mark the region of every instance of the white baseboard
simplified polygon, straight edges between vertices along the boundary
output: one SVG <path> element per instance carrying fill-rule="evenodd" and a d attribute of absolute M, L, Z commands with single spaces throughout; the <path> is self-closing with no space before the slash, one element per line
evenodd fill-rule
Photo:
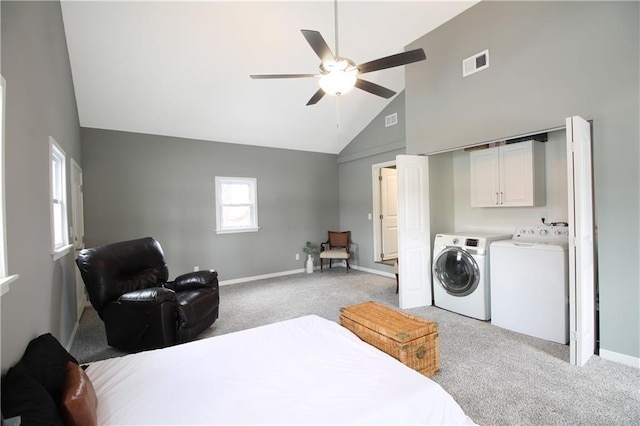
<path fill-rule="evenodd" d="M 603 359 L 609 360 L 615 362 L 625 365 L 637 368 L 640 368 L 640 358 L 635 357 L 610 351 L 603 349 L 599 349 L 599 356 Z"/>
<path fill-rule="evenodd" d="M 351 265 L 351 268 L 374 274 L 383 276 L 396 279 L 395 278 L 395 274 L 393 273 L 381 271 L 364 267 Z"/>
<path fill-rule="evenodd" d="M 303 268 L 302 269 L 298 269 L 268 274 L 240 278 L 228 280 L 219 281 L 220 286 L 237 284 L 240 283 L 269 278 L 273 278 L 283 276 L 295 274 L 302 273 L 307 270 Z M 358 270 L 395 279 L 395 274 L 363 267 L 351 265 L 352 269 Z M 339 263 L 334 266 L 338 266 L 338 265 L 346 267 L 346 265 L 344 262 L 340 265 Z M 318 271 L 320 266 L 315 266 L 314 270 Z"/>
<path fill-rule="evenodd" d="M 246 277 L 235 279 L 219 281 L 219 285 L 223 286 L 224 285 L 229 285 L 246 282 L 263 279 L 283 276 L 301 273 L 305 271 L 304 267 L 300 269 L 292 270 L 274 273 L 261 275 L 256 276 Z"/>
<path fill-rule="evenodd" d="M 70 352 L 70 350 L 74 341 L 75 337 L 79 327 L 79 319 L 75 324 L 68 342 L 65 348 L 68 351 L 66 352 Z"/>

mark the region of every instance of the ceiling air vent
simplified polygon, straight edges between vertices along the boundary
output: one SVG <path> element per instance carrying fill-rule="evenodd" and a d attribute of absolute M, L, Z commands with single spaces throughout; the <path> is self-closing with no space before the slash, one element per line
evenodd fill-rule
<path fill-rule="evenodd" d="M 385 127 L 389 127 L 397 124 L 398 122 L 397 113 L 393 113 L 385 117 Z"/>
<path fill-rule="evenodd" d="M 465 77 L 489 67 L 489 52 L 490 51 L 486 50 L 463 60 L 463 77 Z"/>

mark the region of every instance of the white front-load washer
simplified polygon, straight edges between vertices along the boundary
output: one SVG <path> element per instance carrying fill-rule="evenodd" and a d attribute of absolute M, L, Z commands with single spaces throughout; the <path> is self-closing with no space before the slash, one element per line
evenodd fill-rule
<path fill-rule="evenodd" d="M 437 234 L 434 243 L 432 271 L 433 275 L 434 305 L 447 310 L 480 320 L 487 321 L 491 319 L 490 293 L 489 256 L 490 244 L 495 241 L 512 238 L 512 234 L 503 234 L 472 232 L 458 232 L 454 234 Z"/>

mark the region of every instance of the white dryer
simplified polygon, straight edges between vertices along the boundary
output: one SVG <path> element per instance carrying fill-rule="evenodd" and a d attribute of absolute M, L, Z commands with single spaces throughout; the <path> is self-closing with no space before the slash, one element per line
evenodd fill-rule
<path fill-rule="evenodd" d="M 459 232 L 454 235 L 448 234 L 437 234 L 434 243 L 432 271 L 433 275 L 434 304 L 444 309 L 477 319 L 487 321 L 491 318 L 489 271 L 489 251 L 491 243 L 498 240 L 509 239 L 512 235 L 472 232 Z"/>

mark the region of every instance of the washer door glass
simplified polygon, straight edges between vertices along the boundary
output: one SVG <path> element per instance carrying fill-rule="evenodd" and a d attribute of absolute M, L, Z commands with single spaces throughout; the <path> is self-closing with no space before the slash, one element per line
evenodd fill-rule
<path fill-rule="evenodd" d="M 462 297 L 471 294 L 478 286 L 480 279 L 480 275 L 477 263 L 470 253 L 458 247 L 448 247 L 441 252 L 433 263 L 433 272 L 434 276 L 438 282 L 450 295 Z"/>

